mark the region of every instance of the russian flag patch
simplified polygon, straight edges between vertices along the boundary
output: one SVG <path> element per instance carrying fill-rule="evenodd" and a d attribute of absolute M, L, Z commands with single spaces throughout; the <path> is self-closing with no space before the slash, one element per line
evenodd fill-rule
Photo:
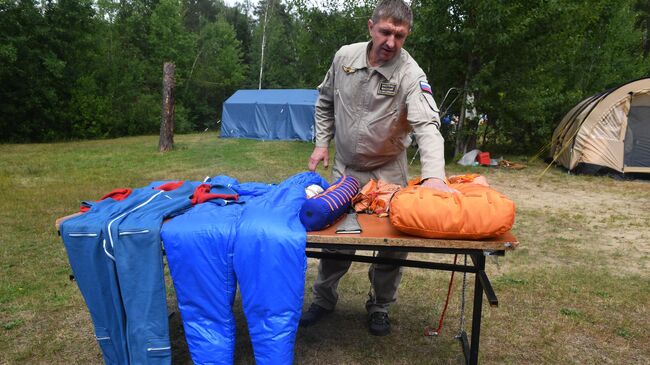
<path fill-rule="evenodd" d="M 420 87 L 423 92 L 427 92 L 430 94 L 432 94 L 432 90 L 430 85 L 426 82 L 424 81 L 420 81 Z"/>

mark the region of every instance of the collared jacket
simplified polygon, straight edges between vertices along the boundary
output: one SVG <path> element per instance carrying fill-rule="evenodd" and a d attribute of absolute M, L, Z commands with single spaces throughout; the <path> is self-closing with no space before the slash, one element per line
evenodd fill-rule
<path fill-rule="evenodd" d="M 440 124 L 436 104 L 431 94 L 431 89 L 426 80 L 426 75 L 404 48 L 390 61 L 378 67 L 370 67 L 367 60 L 367 53 L 372 44 L 368 41 L 344 46 L 337 52 L 323 82 L 319 87 L 319 97 L 316 107 L 316 147 L 328 147 L 331 140 L 335 140 L 337 159 L 347 166 L 359 171 L 370 171 L 390 163 L 402 155 L 411 141 L 409 131 L 413 131 L 421 153 L 422 178 L 436 177 L 444 180 L 444 141 L 438 129 Z"/>

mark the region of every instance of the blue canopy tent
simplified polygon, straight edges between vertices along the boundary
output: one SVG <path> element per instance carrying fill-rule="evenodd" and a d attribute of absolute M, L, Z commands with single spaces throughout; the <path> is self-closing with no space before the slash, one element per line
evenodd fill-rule
<path fill-rule="evenodd" d="M 230 138 L 244 138 L 268 140 L 297 140 L 312 141 L 314 136 L 314 120 L 315 106 L 318 96 L 318 90 L 290 89 L 275 89 L 271 90 L 239 90 L 226 100 L 223 105 L 221 137 Z"/>

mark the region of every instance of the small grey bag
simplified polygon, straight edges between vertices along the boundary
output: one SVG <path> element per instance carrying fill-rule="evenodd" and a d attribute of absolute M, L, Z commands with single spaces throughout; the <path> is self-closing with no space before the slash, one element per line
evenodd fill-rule
<path fill-rule="evenodd" d="M 359 224 L 357 218 L 357 213 L 352 212 L 347 214 L 347 215 L 337 228 L 336 233 L 339 234 L 357 234 L 362 232 L 361 226 Z"/>

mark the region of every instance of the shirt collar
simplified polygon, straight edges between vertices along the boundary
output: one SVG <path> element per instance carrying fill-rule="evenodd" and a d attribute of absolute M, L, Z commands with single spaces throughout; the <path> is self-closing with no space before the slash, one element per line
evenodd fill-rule
<path fill-rule="evenodd" d="M 378 72 L 388 80 L 389 80 L 397 68 L 401 63 L 402 52 L 401 52 L 396 55 L 391 60 L 374 69 Z M 369 41 L 366 49 L 366 53 L 364 59 L 366 66 L 369 67 L 368 58 L 368 54 L 372 46 L 372 41 Z"/>

